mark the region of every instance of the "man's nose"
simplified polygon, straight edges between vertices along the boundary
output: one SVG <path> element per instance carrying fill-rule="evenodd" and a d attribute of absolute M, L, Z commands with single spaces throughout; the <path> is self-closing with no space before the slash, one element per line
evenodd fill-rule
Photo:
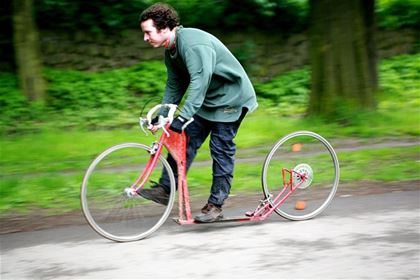
<path fill-rule="evenodd" d="M 147 42 L 148 42 L 149 38 L 149 36 L 145 34 L 144 35 L 144 41 Z"/>

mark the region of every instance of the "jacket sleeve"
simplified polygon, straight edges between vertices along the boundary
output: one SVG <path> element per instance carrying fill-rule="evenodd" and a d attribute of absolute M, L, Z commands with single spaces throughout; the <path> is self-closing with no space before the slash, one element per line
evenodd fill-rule
<path fill-rule="evenodd" d="M 190 76 L 190 82 L 188 91 L 188 95 L 183 108 L 180 114 L 182 117 L 189 119 L 200 109 L 203 103 L 215 68 L 216 60 L 216 56 L 215 52 L 211 47 L 204 45 L 197 45 L 199 46 L 194 46 L 186 50 L 184 58 L 187 69 Z"/>
<path fill-rule="evenodd" d="M 187 88 L 181 84 L 182 79 L 179 76 L 174 68 L 175 67 L 172 62 L 168 54 L 165 51 L 165 63 L 167 70 L 167 79 L 166 84 L 165 91 L 162 103 L 165 104 L 174 104 L 178 105 L 181 101 L 184 94 Z M 167 114 L 167 110 L 165 109 L 160 112 L 163 116 Z"/>

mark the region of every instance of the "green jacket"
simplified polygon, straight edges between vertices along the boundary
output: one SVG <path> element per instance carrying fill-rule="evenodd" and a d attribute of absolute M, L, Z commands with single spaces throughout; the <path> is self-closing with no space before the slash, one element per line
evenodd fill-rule
<path fill-rule="evenodd" d="M 163 103 L 179 104 L 188 88 L 188 94 L 180 114 L 184 118 L 189 119 L 196 114 L 210 121 L 225 122 L 232 122 L 238 120 L 244 106 L 251 112 L 258 106 L 254 89 L 243 67 L 222 42 L 212 35 L 201 30 L 179 26 L 176 31 L 175 49 L 165 50 L 165 62 L 167 69 L 167 81 Z"/>

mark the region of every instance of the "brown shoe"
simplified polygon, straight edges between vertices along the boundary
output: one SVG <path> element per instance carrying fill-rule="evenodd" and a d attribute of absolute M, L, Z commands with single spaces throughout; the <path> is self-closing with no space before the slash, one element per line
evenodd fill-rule
<path fill-rule="evenodd" d="M 213 204 L 207 204 L 209 203 L 205 204 L 203 208 L 201 209 L 201 213 L 206 214 L 207 214 L 209 210 L 210 210 L 212 206 L 209 206 Z"/>
<path fill-rule="evenodd" d="M 139 189 L 138 194 L 144 198 L 155 202 L 159 204 L 166 205 L 168 205 L 169 199 L 169 195 L 164 188 L 160 185 L 156 185 L 149 189 Z"/>
<path fill-rule="evenodd" d="M 194 221 L 201 223 L 209 223 L 213 222 L 218 221 L 223 218 L 222 208 L 214 205 L 210 203 L 208 203 L 203 207 L 201 211 L 202 213 L 194 217 Z"/>

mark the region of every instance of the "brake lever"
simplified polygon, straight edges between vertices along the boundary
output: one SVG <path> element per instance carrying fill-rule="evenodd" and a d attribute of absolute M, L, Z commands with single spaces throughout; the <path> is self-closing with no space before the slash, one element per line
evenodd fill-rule
<path fill-rule="evenodd" d="M 185 129 L 188 125 L 194 121 L 194 118 L 192 117 L 182 126 L 182 130 L 186 130 Z"/>
<path fill-rule="evenodd" d="M 148 135 L 148 134 L 144 127 L 147 123 L 147 119 L 145 119 L 141 117 L 139 119 L 139 123 L 142 130 L 145 134 L 147 137 Z"/>
<path fill-rule="evenodd" d="M 162 126 L 162 129 L 167 136 L 168 138 L 170 135 L 166 128 L 164 127 L 166 126 Z"/>

